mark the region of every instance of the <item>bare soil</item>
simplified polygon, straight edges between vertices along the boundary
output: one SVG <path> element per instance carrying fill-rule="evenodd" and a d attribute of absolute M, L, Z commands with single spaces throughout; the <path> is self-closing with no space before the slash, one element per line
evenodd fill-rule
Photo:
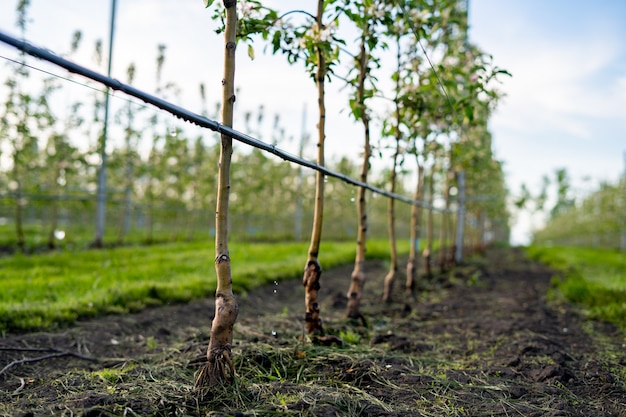
<path fill-rule="evenodd" d="M 363 308 L 368 325 L 345 320 L 345 293 L 349 285 L 351 265 L 322 272 L 321 311 L 326 331 L 342 340 L 341 344 L 324 345 L 313 343 L 303 333 L 304 290 L 299 280 L 284 281 L 239 296 L 240 314 L 235 330 L 234 352 L 237 377 L 232 388 L 194 392 L 194 374 L 203 363 L 214 306 L 213 298 L 149 309 L 130 315 L 113 315 L 76 323 L 70 327 L 53 331 L 3 335 L 0 343 L 0 416 L 196 416 L 200 415 L 411 416 L 626 416 L 626 340 L 624 332 L 609 324 L 587 320 L 579 310 L 550 294 L 553 271 L 524 258 L 520 250 L 495 248 L 483 259 L 474 260 L 450 272 L 422 282 L 416 301 L 406 300 L 403 293 L 404 273 L 398 272 L 394 303 L 380 303 L 383 280 L 387 267 L 383 261 L 369 261 Z"/>

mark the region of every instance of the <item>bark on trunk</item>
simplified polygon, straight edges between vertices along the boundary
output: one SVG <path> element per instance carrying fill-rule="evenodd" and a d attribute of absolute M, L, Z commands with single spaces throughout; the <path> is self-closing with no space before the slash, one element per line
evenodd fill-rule
<path fill-rule="evenodd" d="M 133 134 L 132 123 L 133 125 L 133 115 L 130 103 L 127 108 L 127 116 L 128 120 L 126 128 L 126 133 L 125 144 L 126 148 L 125 163 L 125 175 L 124 198 L 124 205 L 123 214 L 120 220 L 121 223 L 118 238 L 118 242 L 122 244 L 130 230 L 132 203 L 132 196 L 134 169 L 132 159 L 131 138 Z"/>
<path fill-rule="evenodd" d="M 419 269 L 419 240 L 421 236 L 421 220 L 423 209 L 421 206 L 413 205 L 411 209 L 410 238 L 411 239 L 409 256 L 407 264 L 406 293 L 409 298 L 415 298 L 416 281 L 417 273 Z M 414 194 L 414 200 L 418 201 L 422 201 L 423 197 L 424 175 L 424 168 L 418 163 L 418 179 L 415 193 Z"/>
<path fill-rule="evenodd" d="M 17 242 L 18 249 L 23 252 L 26 246 L 25 243 L 25 238 L 23 226 L 23 204 L 24 198 L 22 194 L 22 186 L 21 179 L 18 173 L 18 169 L 14 169 L 17 186 L 15 200 L 15 226 Z M 18 160 L 14 160 L 14 164 L 16 164 Z"/>
<path fill-rule="evenodd" d="M 390 198 L 388 201 L 388 229 L 390 244 L 390 268 L 384 280 L 384 285 L 383 302 L 392 302 L 392 297 L 393 285 L 395 280 L 395 276 L 398 269 L 398 261 L 396 240 L 395 231 L 395 200 Z M 393 159 L 393 164 L 390 176 L 391 176 L 390 181 L 391 185 L 390 189 L 392 193 L 395 193 L 396 183 L 396 172 L 397 160 L 399 153 L 400 139 L 396 137 L 396 150 Z"/>
<path fill-rule="evenodd" d="M 456 241 L 457 221 L 457 215 L 451 216 L 451 229 L 452 243 L 448 252 L 449 265 L 452 267 L 456 266 L 456 262 L 455 258 L 457 247 Z M 457 190 L 457 197 L 458 199 L 458 194 L 461 190 Z M 454 172 L 450 175 L 456 175 Z M 458 211 L 458 206 L 457 209 Z"/>
<path fill-rule="evenodd" d="M 450 194 L 449 190 L 450 184 L 450 176 L 449 172 L 446 176 L 444 186 L 444 193 L 445 207 L 446 211 L 442 212 L 441 219 L 439 241 L 439 247 L 438 260 L 440 271 L 443 275 L 447 268 L 447 233 L 449 216 L 447 212 L 450 204 Z"/>
<path fill-rule="evenodd" d="M 124 203 L 123 209 L 123 213 L 120 219 L 120 226 L 118 236 L 118 243 L 122 244 L 130 230 L 131 219 L 132 199 L 133 164 L 130 160 L 130 145 L 128 137 L 127 139 L 127 151 L 125 169 Z M 129 132 L 131 128 L 129 124 L 127 128 Z"/>
<path fill-rule="evenodd" d="M 238 314 L 238 305 L 232 290 L 232 283 L 231 266 L 228 248 L 228 204 L 230 188 L 230 167 L 232 151 L 232 139 L 222 134 L 218 179 L 218 189 L 216 215 L 216 252 L 215 265 L 217 280 L 215 311 L 215 316 L 212 323 L 210 340 L 207 352 L 207 365 L 201 370 L 196 381 L 196 387 L 214 386 L 233 383 L 235 372 L 231 357 L 233 330 Z M 236 10 L 236 0 L 224 0 L 226 12 L 223 92 L 222 123 L 226 126 L 232 127 L 235 96 L 234 87 L 236 32 L 237 17 Z"/>
<path fill-rule="evenodd" d="M 365 273 L 364 269 L 366 248 L 367 217 L 366 212 L 366 206 L 365 189 L 359 186 L 358 193 L 357 215 L 359 219 L 359 226 L 357 234 L 357 247 L 354 268 L 351 275 L 351 281 L 347 295 L 347 317 L 353 319 L 360 319 L 364 326 L 366 321 L 360 310 L 360 303 L 362 296 L 363 287 L 365 280 Z M 367 178 L 367 172 L 363 173 L 368 169 L 364 169 L 361 176 L 361 182 L 367 182 L 363 177 Z"/>
<path fill-rule="evenodd" d="M 53 249 L 56 247 L 55 238 L 56 238 L 55 233 L 57 228 L 58 220 L 58 203 L 55 199 L 51 202 L 52 208 L 51 206 L 50 223 L 48 236 L 48 240 L 47 244 L 49 249 Z"/>
<path fill-rule="evenodd" d="M 47 184 L 53 195 L 51 203 L 48 227 L 48 234 L 47 245 L 49 249 L 55 249 L 56 245 L 55 240 L 55 233 L 58 223 L 58 209 L 59 203 L 58 199 L 61 193 L 58 184 L 58 179 L 60 175 L 60 169 L 59 164 L 55 163 L 50 177 Z"/>
<path fill-rule="evenodd" d="M 148 231 L 147 229 L 146 242 L 149 244 L 153 243 L 154 208 L 153 181 L 152 176 L 152 172 L 148 182 L 148 188 L 146 193 L 148 198 L 147 207 L 146 220 Z"/>
<path fill-rule="evenodd" d="M 316 190 L 313 225 L 309 250 L 302 283 L 305 287 L 305 320 L 308 334 L 323 334 L 323 330 L 318 299 L 318 295 L 320 287 L 321 266 L 318 260 L 322 229 L 323 219 L 324 187 L 324 175 L 317 170 L 316 175 Z M 323 167 L 324 163 L 325 121 L 325 98 L 324 83 L 326 75 L 326 62 L 324 53 L 319 46 L 317 52 L 317 58 L 318 66 L 316 76 L 316 81 L 318 92 L 319 120 L 318 125 L 318 145 L 317 164 Z M 324 7 L 324 0 L 318 0 L 318 4 L 316 21 L 318 28 L 322 29 L 322 18 Z"/>
<path fill-rule="evenodd" d="M 434 165 L 431 169 L 429 176 L 429 194 L 428 203 L 427 228 L 427 240 L 426 247 L 423 253 L 423 255 L 425 266 L 425 271 L 426 275 L 429 279 L 433 276 L 431 267 L 432 255 L 433 227 L 433 218 L 434 186 Z"/>
<path fill-rule="evenodd" d="M 481 210 L 480 212 L 478 226 L 478 246 L 477 251 L 480 255 L 484 255 L 486 248 L 485 240 L 486 220 L 487 219 L 485 211 Z"/>
<path fill-rule="evenodd" d="M 351 280 L 347 295 L 347 317 L 353 319 L 360 319 L 363 325 L 366 325 L 366 320 L 360 310 L 360 303 L 362 296 L 363 287 L 365 280 L 365 273 L 364 269 L 367 237 L 367 229 L 366 190 L 359 186 L 357 197 L 357 216 L 359 224 L 357 231 L 357 244 L 354 269 L 351 275 Z M 370 138 L 369 118 L 365 106 L 365 99 L 364 95 L 365 83 L 368 71 L 368 58 L 366 44 L 369 29 L 365 28 L 362 34 L 360 52 L 358 60 L 359 70 L 360 71 L 357 92 L 357 99 L 360 107 L 361 115 L 361 119 L 364 129 L 364 151 L 360 178 L 360 182 L 367 183 L 371 155 Z"/>

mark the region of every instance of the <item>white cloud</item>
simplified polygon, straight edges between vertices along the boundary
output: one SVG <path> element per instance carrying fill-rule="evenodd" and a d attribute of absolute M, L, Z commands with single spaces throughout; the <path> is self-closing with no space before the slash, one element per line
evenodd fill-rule
<path fill-rule="evenodd" d="M 502 46 L 494 45 L 494 49 L 502 51 L 499 55 L 496 51 L 497 62 L 512 73 L 514 77 L 505 80 L 502 88 L 507 96 L 502 105 L 504 109 L 499 116 L 509 119 L 499 122 L 505 125 L 536 129 L 537 125 L 561 130 L 580 137 L 591 137 L 591 129 L 582 118 L 610 118 L 623 117 L 623 108 L 626 108 L 626 97 L 617 90 L 611 87 L 611 79 L 605 79 L 601 72 L 612 66 L 621 51 L 607 40 L 600 38 L 587 40 L 585 44 L 568 45 L 561 42 L 552 42 L 548 39 L 541 42 L 531 42 L 531 49 L 526 46 L 510 48 L 513 39 L 504 39 Z"/>
<path fill-rule="evenodd" d="M 582 25 L 570 22 L 571 31 L 561 22 L 554 21 L 554 25 L 538 24 L 536 10 L 530 10 L 538 4 L 517 4 L 494 2 L 490 5 L 476 1 L 474 8 L 488 5 L 489 9 L 479 9 L 473 40 L 494 56 L 494 63 L 512 72 L 513 78 L 505 78 L 502 88 L 507 95 L 493 116 L 491 123 L 496 155 L 503 160 L 508 183 L 512 193 L 517 193 L 523 182 L 537 193 L 543 175 L 552 175 L 556 168 L 565 167 L 576 182 L 584 176 L 592 177 L 595 184 L 602 180 L 614 181 L 622 170 L 622 154 L 626 146 L 623 139 L 626 135 L 626 61 L 626 49 L 616 34 L 619 27 L 623 25 L 618 16 L 610 16 L 599 23 L 590 17 Z M 527 213 L 518 213 L 512 230 L 514 242 L 526 242 L 532 230 L 542 224 Z"/>

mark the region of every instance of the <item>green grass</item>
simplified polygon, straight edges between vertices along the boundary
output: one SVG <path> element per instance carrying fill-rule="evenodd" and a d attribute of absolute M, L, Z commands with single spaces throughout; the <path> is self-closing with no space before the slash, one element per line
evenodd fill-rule
<path fill-rule="evenodd" d="M 626 329 L 626 254 L 612 250 L 571 247 L 542 247 L 534 246 L 527 249 L 527 253 L 530 257 L 562 272 L 562 279 L 554 279 L 560 291 L 569 300 L 584 306 L 592 318 L 604 320 L 618 324 L 622 329 Z"/>
<path fill-rule="evenodd" d="M 79 318 L 109 313 L 124 313 L 163 303 L 182 302 L 211 295 L 215 292 L 214 247 L 213 242 L 195 242 L 95 250 L 53 252 L 39 255 L 18 255 L 0 258 L 0 331 L 20 331 L 44 328 L 74 321 Z M 232 243 L 230 247 L 234 292 L 241 293 L 275 280 L 301 277 L 308 248 L 307 243 Z M 354 261 L 355 242 L 329 243 L 321 244 L 320 261 L 325 269 Z M 368 257 L 373 258 L 386 258 L 389 252 L 388 242 L 382 240 L 368 242 Z M 408 242 L 399 242 L 399 251 L 408 252 Z"/>

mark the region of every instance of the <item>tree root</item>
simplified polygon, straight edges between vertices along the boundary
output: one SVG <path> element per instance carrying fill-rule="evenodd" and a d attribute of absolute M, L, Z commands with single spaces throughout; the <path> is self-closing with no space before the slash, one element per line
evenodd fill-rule
<path fill-rule="evenodd" d="M 15 351 L 38 352 L 53 352 L 48 354 L 32 358 L 26 358 L 10 362 L 0 370 L 0 375 L 1 375 L 10 369 L 18 365 L 46 360 L 53 358 L 67 356 L 72 356 L 83 360 L 92 361 L 98 361 L 98 359 L 73 352 L 64 351 L 53 348 L 31 348 L 9 347 L 0 347 L 0 351 Z"/>
<path fill-rule="evenodd" d="M 235 369 L 228 350 L 224 349 L 219 352 L 217 352 L 210 356 L 208 361 L 199 372 L 195 381 L 194 390 L 198 391 L 207 388 L 214 387 L 218 385 L 229 385 L 234 381 Z"/>

